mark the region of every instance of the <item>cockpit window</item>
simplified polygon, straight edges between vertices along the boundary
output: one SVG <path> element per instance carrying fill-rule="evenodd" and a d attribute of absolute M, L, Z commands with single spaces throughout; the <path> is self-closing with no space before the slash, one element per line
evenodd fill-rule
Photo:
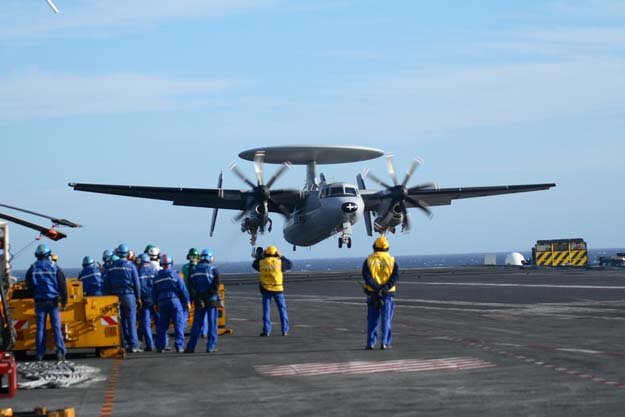
<path fill-rule="evenodd" d="M 333 196 L 340 196 L 344 194 L 343 187 L 331 187 L 330 190 L 330 195 Z"/>
<path fill-rule="evenodd" d="M 345 187 L 345 195 L 353 196 L 357 196 L 358 194 L 356 189 L 352 187 Z"/>

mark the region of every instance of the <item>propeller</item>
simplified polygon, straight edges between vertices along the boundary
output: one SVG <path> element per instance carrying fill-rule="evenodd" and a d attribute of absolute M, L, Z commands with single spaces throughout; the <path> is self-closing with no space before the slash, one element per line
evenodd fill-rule
<path fill-rule="evenodd" d="M 214 208 L 213 210 L 211 223 L 210 230 L 210 237 L 213 237 L 214 230 L 215 228 L 218 210 L 218 208 Z M 218 190 L 218 194 L 220 198 L 223 198 L 223 191 L 222 187 L 223 183 L 223 171 L 222 172 L 221 170 L 218 178 L 218 182 L 217 186 Z"/>
<path fill-rule="evenodd" d="M 393 181 L 393 185 L 388 184 L 372 173 L 368 171 L 364 174 L 378 184 L 386 189 L 386 193 L 380 197 L 383 199 L 391 199 L 387 213 L 397 207 L 399 208 L 403 216 L 403 226 L 405 231 L 410 230 L 410 222 L 405 202 L 408 202 L 431 218 L 433 214 L 428 205 L 424 201 L 415 199 L 410 195 L 425 189 L 438 188 L 437 184 L 432 182 L 422 183 L 406 189 L 408 183 L 414 172 L 423 161 L 417 158 L 412 161 L 401 183 L 399 182 L 393 162 L 391 153 L 389 154 L 386 161 L 387 169 Z"/>
<path fill-rule="evenodd" d="M 257 208 L 260 214 L 266 216 L 269 210 L 269 203 L 275 205 L 285 216 L 289 216 L 290 212 L 281 204 L 272 198 L 270 189 L 273 185 L 286 171 L 292 167 L 291 163 L 285 162 L 280 167 L 266 183 L 264 181 L 263 163 L 265 155 L 265 151 L 259 151 L 255 154 L 253 162 L 256 179 L 256 184 L 251 180 L 239 169 L 235 163 L 230 164 L 230 168 L 235 175 L 251 188 L 250 193 L 252 198 L 248 199 L 243 211 L 233 218 L 235 221 L 239 221 L 248 215 L 250 211 Z"/>
<path fill-rule="evenodd" d="M 367 234 L 368 236 L 372 236 L 372 230 L 371 211 L 369 210 L 364 210 L 364 214 L 363 212 L 364 217 Z M 364 181 L 363 175 L 359 173 L 357 176 L 357 183 L 360 190 L 364 190 L 366 189 Z"/>

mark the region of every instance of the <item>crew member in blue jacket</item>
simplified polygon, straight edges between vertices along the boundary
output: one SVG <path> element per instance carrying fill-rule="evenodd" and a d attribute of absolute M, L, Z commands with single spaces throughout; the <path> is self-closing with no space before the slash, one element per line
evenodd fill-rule
<path fill-rule="evenodd" d="M 160 255 L 160 265 L 162 268 L 157 274 L 154 283 L 152 293 L 153 302 L 156 306 L 159 314 L 159 318 L 157 326 L 156 347 L 159 353 L 164 350 L 166 342 L 166 335 L 170 322 L 174 322 L 175 346 L 176 352 L 182 352 L 184 348 L 184 332 L 186 325 L 184 319 L 183 306 L 190 310 L 189 295 L 183 281 L 178 272 L 172 269 L 173 263 L 173 259 L 165 254 Z"/>
<path fill-rule="evenodd" d="M 214 265 L 214 258 L 211 249 L 203 249 L 200 255 L 200 262 L 194 266 L 188 281 L 192 300 L 193 300 L 195 307 L 193 322 L 190 336 L 185 353 L 193 353 L 206 318 L 208 315 L 208 329 L 207 352 L 211 353 L 216 351 L 218 335 L 218 308 L 220 304 L 220 300 L 218 292 L 219 284 L 219 274 L 217 269 Z"/>
<path fill-rule="evenodd" d="M 124 343 L 127 350 L 134 353 L 139 352 L 136 318 L 137 316 L 137 306 L 141 307 L 141 300 L 140 296 L 141 292 L 137 269 L 133 263 L 127 259 L 129 249 L 127 245 L 122 243 L 116 249 L 116 255 L 120 258 L 113 261 L 112 266 L 108 269 L 105 284 L 107 294 L 118 295 L 121 307 L 122 332 L 124 337 Z"/>
<path fill-rule="evenodd" d="M 60 267 L 50 260 L 51 250 L 47 245 L 41 244 L 36 247 L 35 256 L 38 260 L 31 265 L 26 274 L 25 281 L 35 300 L 36 323 L 36 357 L 39 362 L 43 359 L 46 349 L 46 315 L 50 316 L 50 325 L 53 331 L 56 347 L 56 357 L 58 361 L 65 360 L 66 350 L 61 329 L 60 309 L 64 309 L 67 303 L 67 292 L 65 276 Z"/>
<path fill-rule="evenodd" d="M 84 256 L 82 263 L 83 268 L 78 277 L 78 280 L 82 282 L 83 286 L 83 292 L 85 296 L 99 296 L 103 295 L 103 281 L 100 269 L 96 265 L 95 260 L 90 256 Z"/>
<path fill-rule="evenodd" d="M 141 289 L 141 308 L 139 317 L 140 319 L 140 329 L 145 345 L 145 351 L 152 351 L 154 348 L 151 325 L 152 319 L 158 324 L 158 314 L 156 313 L 152 299 L 152 293 L 156 272 L 157 272 L 151 264 L 149 256 L 143 252 L 136 259 Z"/>

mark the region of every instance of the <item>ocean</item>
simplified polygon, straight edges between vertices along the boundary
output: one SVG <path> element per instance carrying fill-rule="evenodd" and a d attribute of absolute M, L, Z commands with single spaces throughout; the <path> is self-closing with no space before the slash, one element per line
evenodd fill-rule
<path fill-rule="evenodd" d="M 396 260 L 399 268 L 429 268 L 475 266 L 483 265 L 486 255 L 496 255 L 497 265 L 504 265 L 505 258 L 510 252 L 490 252 L 488 253 L 454 254 L 397 256 Z M 293 271 L 342 271 L 359 270 L 362 266 L 364 258 L 351 257 L 349 258 L 335 258 L 323 259 L 293 260 Z M 255 272 L 251 267 L 252 261 L 217 263 L 220 273 L 238 273 Z M 598 265 L 598 256 L 611 256 L 619 252 L 625 252 L 625 248 L 601 249 L 589 250 L 589 265 Z M 67 267 L 62 265 L 65 275 L 69 277 L 76 277 L 82 268 L 79 267 Z M 12 273 L 19 279 L 23 279 L 26 270 L 16 270 Z M 522 252 L 526 259 L 531 256 L 531 252 Z M 181 269 L 181 264 L 176 266 Z"/>

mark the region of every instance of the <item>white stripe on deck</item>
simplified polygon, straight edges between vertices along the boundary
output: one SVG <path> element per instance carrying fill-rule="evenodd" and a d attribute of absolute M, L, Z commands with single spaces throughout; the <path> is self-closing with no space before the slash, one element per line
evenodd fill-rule
<path fill-rule="evenodd" d="M 363 374 L 387 372 L 412 372 L 435 371 L 463 370 L 496 367 L 495 364 L 470 357 L 456 357 L 450 358 L 419 360 L 415 359 L 382 361 L 357 361 L 334 363 L 316 363 L 281 365 L 259 365 L 255 366 L 256 371 L 265 376 L 308 376 L 338 374 Z"/>

